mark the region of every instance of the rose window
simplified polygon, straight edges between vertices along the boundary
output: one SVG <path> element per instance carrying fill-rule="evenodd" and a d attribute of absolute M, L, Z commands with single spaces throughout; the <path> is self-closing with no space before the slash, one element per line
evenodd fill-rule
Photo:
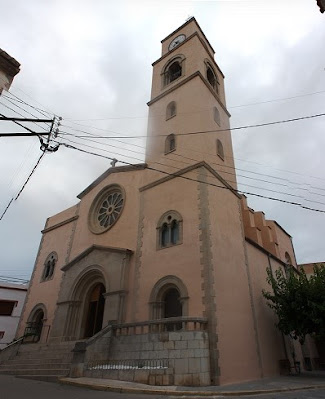
<path fill-rule="evenodd" d="M 95 199 L 91 207 L 89 215 L 89 226 L 90 230 L 96 234 L 99 234 L 104 232 L 111 228 L 116 222 L 120 216 L 122 212 L 124 205 L 125 201 L 125 197 L 124 192 L 120 186 L 114 185 L 106 188 L 99 193 Z"/>
<path fill-rule="evenodd" d="M 124 201 L 121 193 L 114 192 L 116 193 L 109 194 L 106 198 L 101 205 L 100 209 L 99 209 L 97 218 L 99 222 L 100 226 L 107 227 L 112 225 L 117 219 L 123 207 L 123 203 Z"/>

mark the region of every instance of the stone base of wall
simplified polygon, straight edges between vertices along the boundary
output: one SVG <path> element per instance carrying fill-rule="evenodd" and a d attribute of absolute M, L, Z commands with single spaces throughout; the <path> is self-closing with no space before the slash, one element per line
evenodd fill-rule
<path fill-rule="evenodd" d="M 210 368 L 208 334 L 206 331 L 174 331 L 168 332 L 112 336 L 110 341 L 108 359 L 107 361 L 92 362 L 88 363 L 85 372 L 85 376 L 97 378 L 106 378 L 137 382 L 153 385 L 172 385 L 195 386 L 205 386 L 210 385 Z"/>

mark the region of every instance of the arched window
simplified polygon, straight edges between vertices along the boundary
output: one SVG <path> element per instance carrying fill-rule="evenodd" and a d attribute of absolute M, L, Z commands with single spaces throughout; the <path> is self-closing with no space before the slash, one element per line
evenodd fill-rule
<path fill-rule="evenodd" d="M 42 277 L 42 281 L 46 281 L 52 279 L 54 272 L 55 266 L 57 262 L 57 254 L 54 252 L 52 252 L 47 258 L 44 264 L 44 268 Z"/>
<path fill-rule="evenodd" d="M 221 123 L 220 118 L 220 113 L 218 109 L 216 108 L 218 107 L 214 107 L 213 109 L 214 115 L 214 121 L 220 126 Z"/>
<path fill-rule="evenodd" d="M 150 309 L 149 318 L 152 319 L 159 319 L 175 317 L 184 317 L 188 316 L 188 302 L 189 298 L 187 289 L 183 282 L 178 277 L 171 275 L 167 275 L 159 280 L 154 286 L 151 292 L 149 300 Z M 165 326 L 169 329 L 168 326 L 178 329 L 179 323 L 176 322 L 171 324 L 167 322 Z"/>
<path fill-rule="evenodd" d="M 177 102 L 173 101 L 171 102 L 167 105 L 166 112 L 166 120 L 172 118 L 170 117 L 176 116 L 176 103 Z"/>
<path fill-rule="evenodd" d="M 217 148 L 217 154 L 223 161 L 224 159 L 224 151 L 222 143 L 218 138 L 216 142 Z"/>
<path fill-rule="evenodd" d="M 169 134 L 171 135 L 168 135 L 165 141 L 165 154 L 176 150 L 176 138 L 174 134 Z"/>
<path fill-rule="evenodd" d="M 180 55 L 178 55 L 170 60 L 164 68 L 162 73 L 163 81 L 163 86 L 165 86 L 176 80 L 183 75 L 184 75 L 184 66 L 183 62 L 185 58 L 184 56 Z"/>
<path fill-rule="evenodd" d="M 157 248 L 160 249 L 177 245 L 182 243 L 182 220 L 181 216 L 178 212 L 174 211 L 169 211 L 162 216 L 159 221 L 157 227 Z"/>
<path fill-rule="evenodd" d="M 285 263 L 288 265 L 292 265 L 292 261 L 290 256 L 288 252 L 285 252 Z"/>
<path fill-rule="evenodd" d="M 209 62 L 206 61 L 206 76 L 209 83 L 214 90 L 218 93 L 219 90 L 218 85 L 219 84 L 217 76 Z"/>

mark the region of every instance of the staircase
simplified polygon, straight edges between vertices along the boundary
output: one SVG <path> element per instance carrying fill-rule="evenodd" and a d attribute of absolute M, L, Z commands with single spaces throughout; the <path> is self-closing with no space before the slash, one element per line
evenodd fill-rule
<path fill-rule="evenodd" d="M 47 381 L 56 381 L 61 377 L 67 376 L 70 370 L 70 366 L 73 354 L 71 351 L 74 348 L 75 342 L 70 342 L 48 345 L 36 343 L 22 344 L 19 348 L 17 354 L 12 358 L 1 363 L 0 366 L 0 374 L 11 374 L 22 378 L 26 378 Z"/>

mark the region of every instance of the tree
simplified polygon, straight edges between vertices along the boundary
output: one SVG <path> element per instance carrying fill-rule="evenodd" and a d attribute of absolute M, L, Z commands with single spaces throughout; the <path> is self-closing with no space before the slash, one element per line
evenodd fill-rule
<path fill-rule="evenodd" d="M 268 292 L 263 289 L 263 296 L 267 299 L 269 307 L 274 310 L 278 318 L 277 326 L 284 334 L 289 335 L 295 339 L 299 339 L 300 343 L 304 344 L 306 334 L 313 334 L 319 339 L 325 339 L 325 266 L 320 267 L 315 266 L 313 275 L 308 278 L 303 270 L 299 271 L 291 267 L 286 274 L 280 269 L 276 270 L 274 275 L 270 268 L 267 269 L 267 281 L 271 286 L 274 292 Z"/>

